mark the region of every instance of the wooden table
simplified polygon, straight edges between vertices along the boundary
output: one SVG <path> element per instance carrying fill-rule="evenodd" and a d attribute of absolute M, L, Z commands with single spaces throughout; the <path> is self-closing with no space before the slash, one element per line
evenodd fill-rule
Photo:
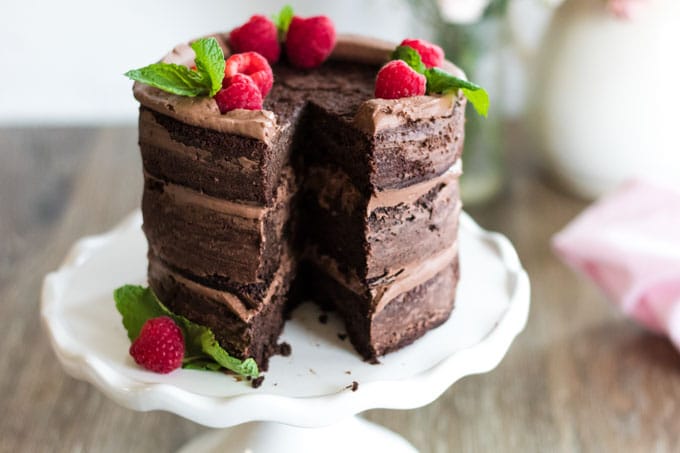
<path fill-rule="evenodd" d="M 539 177 L 531 159 L 516 145 L 509 188 L 494 205 L 468 210 L 484 227 L 504 232 L 515 244 L 532 280 L 533 299 L 529 324 L 498 368 L 489 374 L 464 378 L 428 407 L 406 411 L 372 410 L 365 416 L 402 434 L 423 452 L 457 451 L 542 451 L 680 451 L 680 356 L 667 340 L 650 335 L 621 317 L 588 282 L 575 276 L 556 259 L 549 247 L 549 238 L 587 205 L 563 194 Z M 38 314 L 41 282 L 46 272 L 56 268 L 73 242 L 81 236 L 106 231 L 140 203 L 142 177 L 134 127 L 94 129 L 0 129 L 0 451 L 19 452 L 48 451 L 172 451 L 205 428 L 168 413 L 140 413 L 119 407 L 90 385 L 68 377 L 60 367 L 41 328 Z"/>

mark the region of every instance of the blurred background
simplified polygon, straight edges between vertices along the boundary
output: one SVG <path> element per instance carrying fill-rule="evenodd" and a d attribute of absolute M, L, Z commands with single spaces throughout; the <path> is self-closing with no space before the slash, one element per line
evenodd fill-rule
<path fill-rule="evenodd" d="M 526 125 L 540 163 L 557 182 L 579 196 L 595 198 L 637 173 L 675 184 L 680 167 L 673 100 L 680 100 L 680 59 L 675 57 L 680 41 L 680 2 L 669 0 L 495 0 L 378 0 L 331 2 L 300 0 L 291 2 L 300 15 L 327 14 L 333 18 L 340 32 L 367 34 L 397 42 L 406 37 L 422 37 L 439 43 L 470 77 L 490 92 L 493 112 L 485 122 L 470 113 L 468 120 L 463 192 L 468 205 L 490 201 L 504 189 L 507 158 L 502 130 L 508 119 L 516 125 Z M 255 0 L 246 2 L 199 0 L 188 5 L 178 0 L 158 1 L 146 0 L 123 0 L 113 3 L 95 3 L 82 0 L 49 1 L 33 0 L 21 2 L 1 2 L 0 14 L 0 59 L 6 68 L 0 75 L 0 126 L 132 125 L 135 121 L 137 106 L 130 93 L 131 82 L 121 75 L 127 70 L 156 60 L 176 44 L 212 31 L 227 31 L 254 13 L 279 10 L 282 1 Z M 655 157 L 641 161 L 637 157 L 642 149 Z"/>

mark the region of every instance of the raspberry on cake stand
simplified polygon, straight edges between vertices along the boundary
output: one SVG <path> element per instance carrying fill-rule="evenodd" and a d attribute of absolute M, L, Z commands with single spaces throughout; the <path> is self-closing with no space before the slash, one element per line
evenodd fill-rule
<path fill-rule="evenodd" d="M 412 409 L 431 403 L 462 376 L 490 371 L 498 364 L 526 322 L 529 309 L 530 283 L 510 242 L 505 237 L 482 230 L 466 214 L 461 215 L 460 236 L 461 279 L 452 318 L 411 345 L 381 358 L 375 366 L 362 361 L 345 338 L 343 325 L 331 312 L 326 323 L 320 323 L 320 308 L 308 303 L 295 310 L 280 339 L 293 347 L 290 357 L 273 356 L 263 384 L 257 389 L 226 374 L 180 369 L 165 376 L 139 368 L 128 354 L 129 342 L 112 299 L 112 289 L 129 282 L 143 283 L 146 273 L 146 241 L 140 228 L 142 216 L 137 211 L 108 233 L 80 240 L 69 253 L 60 269 L 44 278 L 41 313 L 55 352 L 68 374 L 89 382 L 122 406 L 141 411 L 166 410 L 208 427 L 231 429 L 210 431 L 189 442 L 181 451 L 247 451 L 258 452 L 343 451 L 374 451 L 411 452 L 416 450 L 398 435 L 354 415 L 373 408 Z"/>

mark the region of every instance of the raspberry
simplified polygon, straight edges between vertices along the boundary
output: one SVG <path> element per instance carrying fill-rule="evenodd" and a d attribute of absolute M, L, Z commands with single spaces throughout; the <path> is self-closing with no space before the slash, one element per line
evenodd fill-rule
<path fill-rule="evenodd" d="M 292 64 L 302 69 L 308 69 L 316 67 L 322 64 L 328 57 L 331 53 L 335 45 L 336 38 L 336 34 L 334 26 L 331 20 L 325 16 L 317 16 L 304 19 L 296 16 L 292 20 L 288 29 L 285 46 L 288 58 Z"/>
<path fill-rule="evenodd" d="M 138 337 L 132 344 L 129 351 L 136 363 L 151 371 L 166 374 L 180 367 L 184 356 L 185 345 L 182 332 L 172 319 L 166 316 L 148 319 L 143 326 Z"/>
<path fill-rule="evenodd" d="M 235 109 L 262 110 L 263 99 L 262 95 L 258 87 L 251 77 L 243 74 L 238 73 L 229 78 L 227 86 L 219 91 L 214 97 L 222 114 Z"/>
<path fill-rule="evenodd" d="M 424 64 L 427 68 L 440 67 L 444 61 L 444 52 L 442 48 L 425 40 L 417 39 L 404 39 L 400 45 L 411 47 L 419 53 Z"/>
<path fill-rule="evenodd" d="M 391 99 L 395 99 L 405 97 L 424 95 L 426 91 L 426 80 L 425 76 L 415 71 L 402 60 L 393 60 L 384 65 L 379 71 L 376 79 L 375 94 L 376 98 Z"/>
<path fill-rule="evenodd" d="M 280 46 L 278 40 L 278 30 L 272 21 L 267 17 L 260 15 L 254 15 L 244 24 L 234 29 L 230 33 L 229 41 L 231 47 L 235 52 L 239 53 L 252 51 L 257 52 L 266 58 L 270 63 L 274 63 L 278 61 L 280 54 Z"/>
<path fill-rule="evenodd" d="M 272 87 L 273 83 L 273 73 L 271 67 L 265 58 L 256 52 L 244 52 L 246 53 L 235 54 L 229 57 L 225 63 L 225 77 L 223 81 L 223 88 L 225 88 L 230 84 L 229 79 L 235 75 L 240 73 L 248 76 L 253 80 L 260 90 L 263 99 L 268 94 Z"/>

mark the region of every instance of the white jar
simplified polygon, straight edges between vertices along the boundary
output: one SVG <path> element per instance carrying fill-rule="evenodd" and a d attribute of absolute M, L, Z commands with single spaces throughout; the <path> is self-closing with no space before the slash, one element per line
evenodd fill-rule
<path fill-rule="evenodd" d="M 544 39 L 534 70 L 535 81 L 533 89 L 529 127 L 535 133 L 549 169 L 577 194 L 590 198 L 597 197 L 630 177 L 639 176 L 680 186 L 680 0 L 648 0 L 646 8 L 633 20 L 617 19 L 606 11 L 603 1 L 587 0 L 567 0 L 557 11 Z"/>

